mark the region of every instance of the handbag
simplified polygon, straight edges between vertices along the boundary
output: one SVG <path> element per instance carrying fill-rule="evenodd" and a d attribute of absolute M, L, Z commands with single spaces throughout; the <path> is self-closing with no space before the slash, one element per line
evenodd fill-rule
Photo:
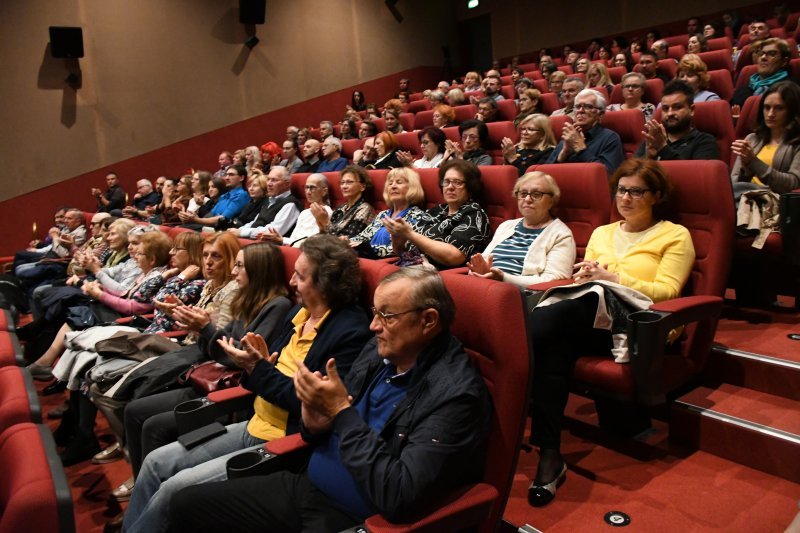
<path fill-rule="evenodd" d="M 217 390 L 231 388 L 239 385 L 242 373 L 241 369 L 232 369 L 215 361 L 208 361 L 196 364 L 189 368 L 178 380 L 180 384 L 189 386 L 201 395 L 206 395 Z"/>

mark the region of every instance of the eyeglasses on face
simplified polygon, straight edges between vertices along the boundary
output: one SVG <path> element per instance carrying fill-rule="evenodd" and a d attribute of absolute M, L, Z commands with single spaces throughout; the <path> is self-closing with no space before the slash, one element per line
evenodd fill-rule
<path fill-rule="evenodd" d="M 590 112 L 590 111 L 599 109 L 598 107 L 590 104 L 576 104 L 573 106 L 575 111 L 585 111 Z"/>
<path fill-rule="evenodd" d="M 549 192 L 535 191 L 519 190 L 514 193 L 514 196 L 519 200 L 526 199 L 529 197 L 534 201 L 539 201 L 546 195 L 553 196 L 553 193 Z"/>
<path fill-rule="evenodd" d="M 643 86 L 638 84 L 625 84 L 627 85 L 622 85 L 623 89 L 631 90 L 635 90 L 643 88 Z"/>
<path fill-rule="evenodd" d="M 646 192 L 650 192 L 651 190 L 646 188 L 642 188 L 636 187 L 628 188 L 620 186 L 617 186 L 615 193 L 617 197 L 623 198 L 625 194 L 629 194 L 631 198 L 636 199 L 641 199 Z"/>
<path fill-rule="evenodd" d="M 441 188 L 445 188 L 449 186 L 452 186 L 457 189 L 462 189 L 465 185 L 465 180 L 460 180 L 444 179 L 440 182 Z"/>
<path fill-rule="evenodd" d="M 371 309 L 374 316 L 378 318 L 382 325 L 386 326 L 391 324 L 396 323 L 400 316 L 405 314 L 422 311 L 417 308 L 405 311 L 399 312 L 393 312 L 395 313 L 381 311 L 373 307 Z"/>

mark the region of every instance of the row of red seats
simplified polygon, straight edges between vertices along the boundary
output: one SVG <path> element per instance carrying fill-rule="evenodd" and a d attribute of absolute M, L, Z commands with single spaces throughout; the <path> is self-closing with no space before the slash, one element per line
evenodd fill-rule
<path fill-rule="evenodd" d="M 49 427 L 42 425 L 41 407 L 31 375 L 25 368 L 21 368 L 24 362 L 21 348 L 17 340 L 10 314 L 4 310 L 0 315 L 0 470 L 3 474 L 0 478 L 0 533 L 15 533 L 21 531 L 57 531 L 71 533 L 76 531 L 71 493 Z"/>

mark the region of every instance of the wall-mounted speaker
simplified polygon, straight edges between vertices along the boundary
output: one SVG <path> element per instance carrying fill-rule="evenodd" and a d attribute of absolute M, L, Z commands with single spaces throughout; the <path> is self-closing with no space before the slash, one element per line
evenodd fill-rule
<path fill-rule="evenodd" d="M 84 57 L 84 51 L 82 33 L 82 27 L 64 27 L 50 26 L 49 31 L 52 58 L 79 58 Z"/>
<path fill-rule="evenodd" d="M 239 6 L 240 22 L 243 24 L 265 24 L 265 14 L 266 0 L 239 0 Z"/>

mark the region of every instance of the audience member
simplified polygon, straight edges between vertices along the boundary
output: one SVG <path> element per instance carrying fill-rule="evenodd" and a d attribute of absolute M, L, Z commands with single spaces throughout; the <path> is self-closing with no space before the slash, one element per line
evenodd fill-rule
<path fill-rule="evenodd" d="M 791 57 L 791 49 L 785 40 L 774 38 L 767 38 L 760 43 L 757 65 L 757 72 L 751 76 L 747 84 L 736 89 L 730 101 L 731 105 L 743 105 L 748 96 L 764 94 L 774 83 L 785 80 L 794 83 L 799 82 L 790 76 L 789 65 Z"/>
<path fill-rule="evenodd" d="M 208 171 L 195 171 L 190 178 L 191 188 L 191 196 L 186 211 L 197 213 L 209 200 L 208 194 L 209 190 L 209 186 L 212 176 Z"/>
<path fill-rule="evenodd" d="M 734 153 L 737 157 L 730 176 L 737 190 L 744 181 L 758 187 L 766 187 L 779 194 L 786 193 L 800 187 L 800 86 L 787 80 L 773 84 L 767 89 L 760 102 L 755 130 L 744 139 L 734 141 L 732 147 Z"/>
<path fill-rule="evenodd" d="M 397 158 L 397 153 L 399 145 L 393 133 L 385 131 L 380 133 L 375 137 L 372 145 L 368 147 L 366 141 L 364 147 L 364 154 L 358 164 L 369 169 L 389 169 L 401 167 L 403 163 Z"/>
<path fill-rule="evenodd" d="M 347 160 L 341 156 L 341 141 L 332 135 L 325 138 L 322 144 L 322 159 L 317 169 L 318 173 L 339 171 L 347 165 Z"/>
<path fill-rule="evenodd" d="M 221 195 L 207 215 L 201 217 L 199 213 L 186 213 L 186 219 L 185 223 L 194 224 L 220 229 L 225 229 L 230 221 L 236 218 L 250 200 L 247 191 L 243 188 L 243 183 L 247 175 L 247 171 L 243 165 L 231 165 L 227 170 L 225 175 L 227 191 Z"/>
<path fill-rule="evenodd" d="M 708 45 L 706 37 L 702 34 L 698 33 L 690 36 L 688 40 L 687 49 L 687 53 L 692 54 L 697 54 L 708 51 Z"/>
<path fill-rule="evenodd" d="M 283 142 L 282 149 L 282 158 L 279 165 L 286 168 L 290 175 L 298 172 L 303 163 L 302 159 L 298 155 L 299 148 L 296 141 L 287 139 Z"/>
<path fill-rule="evenodd" d="M 679 63 L 676 73 L 676 79 L 684 82 L 691 87 L 694 93 L 693 98 L 695 103 L 710 101 L 721 99 L 716 93 L 708 90 L 710 79 L 706 65 L 699 56 L 692 54 L 685 54 Z"/>
<path fill-rule="evenodd" d="M 316 172 L 321 163 L 320 154 L 321 148 L 322 146 L 320 142 L 314 139 L 308 139 L 303 146 L 304 163 L 298 168 L 297 173 L 311 173 Z"/>
<path fill-rule="evenodd" d="M 617 53 L 614 57 L 613 64 L 614 67 L 623 67 L 626 73 L 628 72 L 632 72 L 634 67 L 634 62 L 630 52 L 626 50 L 622 52 Z"/>
<path fill-rule="evenodd" d="M 360 123 L 358 131 L 358 138 L 363 139 L 377 135 L 377 129 L 374 123 L 368 120 L 365 120 Z"/>
<path fill-rule="evenodd" d="M 420 207 L 424 204 L 424 194 L 418 173 L 410 168 L 393 168 L 388 174 L 383 191 L 383 199 L 389 208 L 379 213 L 368 226 L 357 235 L 350 238 L 349 243 L 361 257 L 372 258 L 380 258 L 397 255 L 392 245 L 391 236 L 383 222 L 383 218 L 403 219 L 415 229 L 424 213 Z"/>
<path fill-rule="evenodd" d="M 575 62 L 572 69 L 574 74 L 582 74 L 586 75 L 588 73 L 589 65 L 589 59 L 585 57 L 578 57 Z"/>
<path fill-rule="evenodd" d="M 484 147 L 488 139 L 488 129 L 484 122 L 474 120 L 468 120 L 459 125 L 459 133 L 462 140 L 461 144 L 447 139 L 445 143 L 446 150 L 442 161 L 446 161 L 452 158 L 466 160 L 478 166 L 489 165 L 493 164 L 492 157 L 484 151 Z"/>
<path fill-rule="evenodd" d="M 587 74 L 587 87 L 590 88 L 602 87 L 609 96 L 610 96 L 613 91 L 614 85 L 611 80 L 606 66 L 602 63 L 595 62 L 590 65 Z"/>
<path fill-rule="evenodd" d="M 245 166 L 249 174 L 249 172 L 255 169 L 261 170 L 263 163 L 262 159 L 261 152 L 258 146 L 253 145 L 247 147 L 244 152 L 245 158 Z"/>
<path fill-rule="evenodd" d="M 331 214 L 329 188 L 327 179 L 322 173 L 315 173 L 308 177 L 304 186 L 306 200 L 310 207 L 300 212 L 291 234 L 283 236 L 277 232 L 271 231 L 260 236 L 261 240 L 269 241 L 280 244 L 298 247 L 308 238 L 320 232 L 312 207 L 322 208 L 329 216 Z"/>
<path fill-rule="evenodd" d="M 299 129 L 295 138 L 297 142 L 298 147 L 304 147 L 306 141 L 312 139 L 310 131 L 307 127 Z"/>
<path fill-rule="evenodd" d="M 366 101 L 364 95 L 360 90 L 357 89 L 353 91 L 351 98 L 351 103 L 349 108 L 357 111 L 361 111 L 365 110 L 366 106 Z"/>
<path fill-rule="evenodd" d="M 574 77 L 569 77 L 564 81 L 560 96 L 560 101 L 563 107 L 554 111 L 551 115 L 554 116 L 567 115 L 574 118 L 574 104 L 576 95 L 584 90 L 585 84 L 580 78 Z"/>
<path fill-rule="evenodd" d="M 640 72 L 647 80 L 654 79 L 661 79 L 665 84 L 669 82 L 670 78 L 667 74 L 659 72 L 658 63 L 657 65 L 658 58 L 657 54 L 651 50 L 645 50 L 640 53 L 639 62 Z"/>
<path fill-rule="evenodd" d="M 645 91 L 646 82 L 644 76 L 640 73 L 634 72 L 630 72 L 622 76 L 621 84 L 623 103 L 619 104 L 612 104 L 607 107 L 607 111 L 612 112 L 627 109 L 639 109 L 644 113 L 645 122 L 651 120 L 655 112 L 655 106 L 651 103 L 647 103 L 642 101 Z"/>
<path fill-rule="evenodd" d="M 153 188 L 152 182 L 147 179 L 141 179 L 137 181 L 137 194 L 135 195 L 131 206 L 127 206 L 122 209 L 121 215 L 128 217 L 148 219 L 157 205 L 161 202 L 162 198 Z"/>
<path fill-rule="evenodd" d="M 429 126 L 418 132 L 418 137 L 422 155 L 419 159 L 413 161 L 413 156 L 410 152 L 404 151 L 398 151 L 398 159 L 406 166 L 411 166 L 414 168 L 438 168 L 442 162 L 445 149 L 446 136 L 439 127 Z"/>
<path fill-rule="evenodd" d="M 266 200 L 268 193 L 267 177 L 262 173 L 251 173 L 247 183 L 247 188 L 249 200 L 237 217 L 229 221 L 227 225 L 227 230 L 236 236 L 240 236 L 240 230 L 247 230 L 251 228 L 257 219 Z"/>
<path fill-rule="evenodd" d="M 466 97 L 463 90 L 459 88 L 452 88 L 447 94 L 447 103 L 451 106 L 455 106 L 464 105 L 467 101 Z"/>
<path fill-rule="evenodd" d="M 497 114 L 498 110 L 496 101 L 489 97 L 484 97 L 479 100 L 478 107 L 478 112 L 475 117 L 476 120 L 486 123 L 494 122 L 498 120 Z"/>
<path fill-rule="evenodd" d="M 484 91 L 485 97 L 491 98 L 496 102 L 504 99 L 501 93 L 501 82 L 499 76 L 487 76 L 484 80 Z M 477 98 L 474 102 L 475 97 L 471 97 L 470 100 L 472 103 L 477 104 Z"/>
<path fill-rule="evenodd" d="M 559 70 L 555 70 L 548 78 L 548 85 L 549 91 L 557 95 L 560 101 L 561 93 L 563 88 L 563 84 L 567 77 L 565 72 Z"/>
<path fill-rule="evenodd" d="M 559 218 L 554 218 L 552 212 L 559 202 L 560 190 L 554 179 L 543 172 L 536 171 L 524 174 L 515 183 L 512 194 L 516 199 L 521 218 L 504 221 L 497 229 L 492 240 L 483 253 L 471 256 L 469 264 L 469 275 L 513 283 L 522 288 L 537 283 L 569 278 L 576 256 L 576 245 L 571 231 Z"/>
<path fill-rule="evenodd" d="M 605 111 L 606 102 L 602 95 L 591 89 L 584 89 L 575 97 L 574 114 L 574 123 L 565 123 L 562 132 L 561 140 L 549 157 L 547 163 L 599 162 L 605 166 L 610 175 L 625 158 L 621 141 L 618 134 L 602 126 L 600 120 Z"/>
<path fill-rule="evenodd" d="M 464 85 L 463 89 L 465 93 L 470 92 L 482 90 L 482 79 L 479 73 L 474 71 L 469 71 L 465 76 L 464 81 Z"/>
<path fill-rule="evenodd" d="M 212 176 L 217 177 L 223 178 L 227 169 L 233 162 L 233 157 L 231 153 L 226 151 L 220 153 L 218 157 L 218 161 L 219 167 L 217 171 Z"/>
<path fill-rule="evenodd" d="M 328 137 L 333 136 L 333 122 L 326 120 L 320 122 L 319 126 L 320 140 L 324 142 Z"/>
<path fill-rule="evenodd" d="M 302 206 L 302 202 L 291 194 L 291 176 L 284 167 L 274 167 L 266 177 L 267 189 L 267 198 L 257 216 L 249 226 L 244 226 L 234 233 L 240 237 L 256 239 L 268 238 L 275 234 L 281 235 L 288 234 L 294 226 Z"/>
<path fill-rule="evenodd" d="M 691 126 L 694 112 L 693 89 L 683 81 L 674 80 L 663 89 L 661 104 L 662 124 L 653 119 L 645 122 L 644 139 L 635 156 L 661 160 L 708 160 L 721 158 L 715 138 L 711 134 L 699 131 Z"/>
<path fill-rule="evenodd" d="M 340 237 L 353 237 L 362 231 L 374 218 L 375 214 L 370 204 L 365 201 L 364 194 L 372 186 L 368 172 L 358 165 L 350 165 L 341 171 L 339 187 L 346 202 L 330 213 L 320 205 L 310 207 L 321 233 L 325 233 Z"/>
<path fill-rule="evenodd" d="M 526 89 L 519 92 L 519 114 L 515 117 L 513 122 L 515 127 L 519 127 L 522 120 L 528 116 L 540 112 L 539 107 L 541 95 L 540 91 L 536 89 Z"/>
<path fill-rule="evenodd" d="M 390 100 L 384 109 L 383 116 L 386 126 L 386 131 L 395 134 L 402 133 L 405 131 L 400 121 L 400 117 L 402 110 L 398 100 L 396 105 L 389 106 Z M 444 100 L 442 95 L 442 104 Z"/>
<path fill-rule="evenodd" d="M 511 139 L 507 137 L 503 138 L 501 145 L 505 163 L 510 164 L 516 167 L 520 176 L 524 174 L 531 165 L 545 163 L 556 144 L 555 137 L 548 117 L 541 114 L 532 114 L 526 116 L 520 123 L 518 129 L 519 142 L 515 145 Z"/>
<path fill-rule="evenodd" d="M 286 140 L 290 140 L 295 141 L 297 140 L 297 136 L 299 132 L 299 128 L 297 126 L 291 125 L 286 127 Z"/>
<path fill-rule="evenodd" d="M 342 140 L 355 139 L 357 134 L 356 121 L 351 118 L 346 118 L 340 122 L 340 139 Z"/>
<path fill-rule="evenodd" d="M 126 197 L 126 193 L 120 186 L 118 177 L 116 173 L 111 172 L 106 175 L 107 190 L 103 192 L 98 188 L 92 188 L 91 193 L 97 200 L 97 211 L 104 212 L 118 211 L 125 207 Z"/>
<path fill-rule="evenodd" d="M 456 116 L 455 111 L 450 105 L 438 105 L 433 110 L 432 118 L 433 126 L 437 128 L 443 128 L 453 126 L 455 125 L 455 120 Z"/>
<path fill-rule="evenodd" d="M 577 357 L 586 354 L 610 354 L 612 345 L 611 331 L 596 328 L 596 315 L 609 312 L 600 302 L 610 300 L 597 295 L 608 291 L 614 294 L 628 295 L 625 301 L 635 308 L 645 308 L 651 303 L 677 297 L 689 277 L 695 256 L 691 236 L 686 228 L 663 219 L 670 200 L 672 188 L 667 174 L 656 161 L 629 158 L 614 174 L 611 185 L 622 220 L 594 230 L 587 246 L 584 260 L 576 264 L 575 283 L 584 285 L 558 302 L 543 301 L 533 310 L 531 336 L 533 343 L 534 365 L 531 410 L 532 418 L 531 442 L 540 448 L 538 468 L 528 492 L 529 504 L 539 508 L 552 501 L 566 474 L 566 464 L 560 453 L 560 437 L 564 410 L 569 392 L 572 371 Z M 621 347 L 613 351 L 619 363 L 628 361 Z"/>
<path fill-rule="evenodd" d="M 427 96 L 429 103 L 432 108 L 438 105 L 446 104 L 445 93 L 437 89 L 429 92 Z"/>

